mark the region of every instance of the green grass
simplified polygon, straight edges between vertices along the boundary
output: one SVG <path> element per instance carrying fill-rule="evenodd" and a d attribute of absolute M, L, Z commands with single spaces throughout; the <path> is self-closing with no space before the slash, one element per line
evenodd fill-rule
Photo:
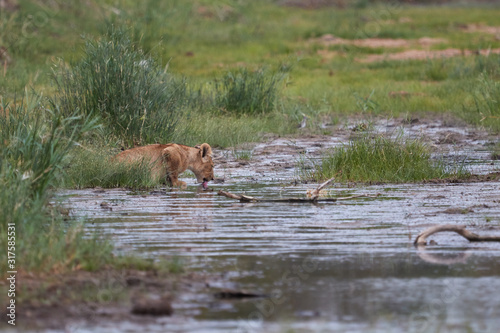
<path fill-rule="evenodd" d="M 266 133 L 270 132 L 284 134 L 293 133 L 300 122 L 300 118 L 295 114 L 282 113 L 277 111 L 259 118 L 245 115 L 240 116 L 234 115 L 216 115 L 204 112 L 200 110 L 185 114 L 179 123 L 174 134 L 173 142 L 181 143 L 192 146 L 205 142 L 215 147 L 230 147 L 247 142 L 254 142 L 259 140 Z"/>
<path fill-rule="evenodd" d="M 159 179 L 154 179 L 151 175 L 149 165 L 141 163 L 131 165 L 113 162 L 113 156 L 118 152 L 101 147 L 96 147 L 88 148 L 83 146 L 72 151 L 71 155 L 65 168 L 65 174 L 59 186 L 70 188 L 89 188 L 96 187 L 113 188 L 122 187 L 132 189 L 138 189 L 151 188 L 161 184 Z"/>
<path fill-rule="evenodd" d="M 48 204 L 53 189 L 61 172 L 61 168 L 75 141 L 92 128 L 93 124 L 87 122 L 77 123 L 75 117 L 64 118 L 57 109 L 51 110 L 47 108 L 39 97 L 26 95 L 25 99 L 9 106 L 2 103 L 2 108 L 8 111 L 8 115 L 0 117 L 0 185 L 2 189 L 0 196 L 0 234 L 6 235 L 10 225 L 15 227 L 15 246 L 16 268 L 27 271 L 58 272 L 81 268 L 91 270 L 96 269 L 111 260 L 111 245 L 97 235 L 87 236 L 78 222 L 68 226 L 56 208 Z M 0 267 L 4 273 L 7 269 L 7 252 L 2 250 Z M 3 248 L 7 248 L 7 237 L 1 237 L 0 244 Z M 101 249 L 96 253 L 95 248 Z"/>
<path fill-rule="evenodd" d="M 473 89 L 473 102 L 468 105 L 465 105 L 462 111 L 463 113 L 463 118 L 467 119 L 468 121 L 485 127 L 497 133 L 500 133 L 500 82 L 491 78 L 487 75 L 481 75 L 477 80 L 477 84 Z"/>
<path fill-rule="evenodd" d="M 308 117 L 307 131 L 323 133 L 319 125 L 321 118 L 338 119 L 361 114 L 363 118 L 409 116 L 415 113 L 449 113 L 495 132 L 500 131 L 499 98 L 500 59 L 499 55 L 460 57 L 445 59 L 389 61 L 363 63 L 358 60 L 370 55 L 402 50 L 348 46 L 330 46 L 309 40 L 329 34 L 346 39 L 372 38 L 407 38 L 415 44 L 420 37 L 445 38 L 445 43 L 431 46 L 431 50 L 451 48 L 474 50 L 500 48 L 500 42 L 493 34 L 463 31 L 467 24 L 498 26 L 499 5 L 414 6 L 361 2 L 343 9 L 332 7 L 313 10 L 282 6 L 272 1 L 147 0 L 142 2 L 127 0 L 59 1 L 19 0 L 20 9 L 14 12 L 0 11 L 0 46 L 5 46 L 13 61 L 0 69 L 0 100 L 12 106 L 8 117 L 0 116 L 0 216 L 3 235 L 8 222 L 15 223 L 23 237 L 19 239 L 19 259 L 25 269 L 62 270 L 83 267 L 94 269 L 109 261 L 111 248 L 107 242 L 96 237 L 85 237 L 79 226 L 69 225 L 47 204 L 55 187 L 122 186 L 137 188 L 155 186 L 141 167 L 120 169 L 107 162 L 119 146 L 171 141 L 191 145 L 207 142 L 216 147 L 234 147 L 246 142 L 261 140 L 265 133 L 293 134 L 305 113 Z M 345 181 L 414 181 L 460 174 L 461 170 L 450 170 L 430 157 L 430 150 L 419 142 L 366 137 L 336 150 L 305 177 L 317 180 L 337 174 Z M 29 96 L 20 101 L 27 88 L 49 97 L 52 103 Z M 50 78 L 55 65 L 57 76 L 57 84 Z M 275 73 L 257 70 L 263 68 L 279 68 Z M 5 252 L 1 252 L 0 265 L 6 265 Z M 409 92 L 403 97 L 392 94 L 399 91 Z M 0 246 L 7 247 L 3 238 Z M 94 248 L 102 248 L 98 255 Z"/>
<path fill-rule="evenodd" d="M 365 133 L 361 138 L 352 140 L 347 145 L 336 148 L 311 169 L 302 169 L 301 179 L 308 180 L 322 181 L 333 177 L 340 182 L 390 182 L 394 183 L 413 182 L 450 177 L 461 177 L 467 173 L 459 166 L 446 167 L 443 163 L 432 159 L 430 149 L 419 140 L 404 139 L 400 137 L 393 139 L 382 136 L 373 136 Z"/>
<path fill-rule="evenodd" d="M 234 72 L 227 72 L 221 79 L 215 80 L 215 103 L 218 110 L 223 113 L 228 113 L 258 115 L 272 112 L 275 108 L 276 102 L 279 95 L 279 89 L 284 77 L 284 73 L 268 73 L 269 71 L 263 68 L 252 71 L 244 68 Z"/>
<path fill-rule="evenodd" d="M 55 79 L 58 89 L 55 99 L 66 115 L 78 110 L 82 119 L 97 118 L 106 128 L 107 132 L 129 145 L 150 143 L 156 141 L 168 142 L 172 137 L 180 110 L 185 102 L 186 86 L 182 79 L 177 79 L 159 67 L 155 60 L 145 54 L 133 44 L 126 30 L 112 27 L 100 40 L 86 40 L 84 56 L 69 69 L 62 64 L 55 69 Z"/>
<path fill-rule="evenodd" d="M 251 74 L 258 68 L 278 68 L 283 62 L 293 65 L 282 90 L 262 108 L 263 97 L 255 98 L 241 89 L 232 96 L 224 93 L 194 101 L 191 93 L 186 98 L 191 113 L 218 110 L 252 110 L 273 109 L 272 104 L 280 105 L 282 98 L 301 99 L 311 106 L 330 104 L 329 113 L 335 117 L 355 115 L 364 110 L 359 100 L 369 96 L 377 107 L 369 112 L 373 115 L 388 116 L 422 112 L 451 113 L 477 124 L 476 120 L 467 117 L 461 110 L 470 107 L 475 95 L 470 90 L 483 72 L 493 80 L 498 79 L 499 55 L 465 57 L 416 61 L 385 61 L 374 63 L 361 63 L 356 60 L 372 53 L 389 52 L 387 49 L 350 46 L 325 46 L 308 40 L 330 34 L 346 39 L 367 38 L 405 38 L 413 40 L 423 37 L 445 38 L 445 43 L 429 47 L 433 49 L 453 48 L 474 50 L 500 47 L 500 42 L 493 35 L 479 32 L 464 32 L 463 27 L 470 24 L 498 25 L 499 7 L 494 5 L 412 6 L 380 2 L 366 6 L 328 7 L 317 10 L 305 10 L 261 0 L 247 2 L 227 1 L 223 4 L 209 1 L 169 1 L 149 0 L 139 3 L 127 0 L 111 4 L 105 1 L 94 1 L 90 6 L 74 2 L 46 5 L 41 1 L 22 1 L 20 11 L 10 14 L 2 11 L 0 44 L 7 45 L 14 62 L 0 78 L 0 94 L 10 99 L 28 84 L 52 96 L 57 89 L 51 86 L 48 73 L 59 56 L 74 66 L 93 56 L 84 45 L 103 43 L 102 35 L 112 27 L 128 27 L 132 52 L 142 52 L 141 57 L 152 60 L 162 70 L 168 65 L 169 77 L 185 78 L 188 91 L 202 90 L 207 95 L 214 94 L 216 81 L 222 91 L 223 82 L 236 82 L 244 73 Z M 160 129 L 149 128 L 145 132 L 142 119 L 157 124 L 153 111 L 145 117 L 143 105 L 135 101 L 124 114 L 119 110 L 121 106 L 115 104 L 108 112 L 119 112 L 124 118 L 116 122 L 116 133 L 127 132 L 128 146 L 134 140 L 144 141 L 144 132 L 152 133 L 146 141 L 172 140 L 172 131 L 167 128 L 159 135 Z M 27 19 L 42 14 L 49 19 L 37 21 L 27 36 L 21 28 Z M 229 125 L 221 122 L 219 132 L 231 135 L 240 130 L 239 123 L 228 120 L 237 127 L 226 130 Z M 408 91 L 411 97 L 404 99 L 388 97 L 392 91 Z M 318 51 L 336 51 L 338 55 L 325 59 Z M 126 94 L 121 99 L 133 102 L 133 94 Z M 486 127 L 494 129 L 497 123 L 492 120 Z M 79 38 L 84 31 L 86 39 Z"/>
<path fill-rule="evenodd" d="M 235 159 L 240 160 L 250 161 L 252 158 L 252 151 L 250 150 L 240 150 L 234 149 L 233 148 L 232 153 Z"/>
<path fill-rule="evenodd" d="M 144 260 L 129 256 L 114 256 L 111 241 L 97 233 L 89 235 L 84 229 L 84 220 L 78 221 L 65 217 L 58 203 L 49 204 L 56 186 L 69 186 L 75 188 L 91 186 L 125 186 L 138 188 L 142 187 L 153 186 L 148 169 L 140 165 L 132 168 L 110 163 L 111 152 L 98 153 L 84 148 L 78 143 L 88 133 L 96 128 L 96 123 L 90 120 L 82 121 L 75 114 L 67 118 L 58 108 L 51 109 L 48 100 L 32 94 L 26 94 L 23 100 L 17 100 L 15 104 L 0 103 L 2 113 L 0 117 L 0 213 L 0 233 L 6 237 L 0 237 L 0 247 L 15 247 L 15 263 L 14 268 L 7 267 L 7 250 L 0 253 L 0 271 L 16 270 L 20 272 L 45 273 L 64 273 L 75 270 L 85 270 L 94 271 L 109 265 L 118 269 L 132 267 L 136 269 L 151 269 L 153 266 Z M 177 260 L 170 263 L 167 269 L 172 272 L 182 271 L 182 265 Z M 155 269 L 165 264 L 160 263 Z"/>

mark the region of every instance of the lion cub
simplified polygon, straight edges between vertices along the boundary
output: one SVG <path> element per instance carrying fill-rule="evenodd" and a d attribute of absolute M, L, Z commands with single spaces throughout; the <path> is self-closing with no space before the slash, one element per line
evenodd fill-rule
<path fill-rule="evenodd" d="M 157 179 L 165 179 L 171 186 L 180 187 L 186 187 L 186 183 L 177 179 L 179 175 L 188 169 L 194 173 L 199 183 L 202 183 L 203 188 L 207 188 L 208 181 L 213 180 L 214 176 L 213 171 L 212 150 L 208 142 L 194 147 L 176 144 L 153 144 L 126 150 L 116 155 L 115 160 L 119 162 L 133 163 L 136 162 L 148 162 L 151 168 L 152 176 Z"/>

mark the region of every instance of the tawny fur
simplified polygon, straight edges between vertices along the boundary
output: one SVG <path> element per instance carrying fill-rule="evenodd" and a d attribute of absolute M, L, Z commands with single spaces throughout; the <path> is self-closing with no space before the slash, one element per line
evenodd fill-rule
<path fill-rule="evenodd" d="M 155 144 L 134 148 L 122 152 L 115 156 L 115 162 L 136 163 L 144 162 L 149 163 L 153 178 L 160 180 L 164 179 L 172 186 L 186 187 L 186 183 L 178 180 L 179 175 L 189 169 L 195 174 L 198 182 L 210 181 L 214 179 L 213 171 L 212 150 L 209 144 L 205 143 L 195 147 L 176 144 Z"/>

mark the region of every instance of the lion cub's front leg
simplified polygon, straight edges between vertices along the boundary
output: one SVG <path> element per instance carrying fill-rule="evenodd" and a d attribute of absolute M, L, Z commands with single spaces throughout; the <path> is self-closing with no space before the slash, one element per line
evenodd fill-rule
<path fill-rule="evenodd" d="M 185 189 L 187 186 L 186 182 L 178 180 L 178 175 L 169 174 L 171 175 L 167 175 L 167 182 L 173 187 L 179 187 Z"/>
<path fill-rule="evenodd" d="M 164 148 L 163 155 L 163 159 L 164 167 L 166 170 L 166 178 L 167 182 L 173 187 L 177 187 L 186 188 L 187 186 L 186 182 L 178 180 L 179 174 L 185 171 L 186 167 L 184 166 L 186 157 L 174 147 Z"/>

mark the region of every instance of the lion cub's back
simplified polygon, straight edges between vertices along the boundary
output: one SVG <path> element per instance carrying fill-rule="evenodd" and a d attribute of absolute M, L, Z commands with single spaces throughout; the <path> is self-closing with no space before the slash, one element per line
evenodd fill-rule
<path fill-rule="evenodd" d="M 152 145 L 143 146 L 129 149 L 122 152 L 116 155 L 116 160 L 120 162 L 134 162 L 146 160 L 150 160 L 152 162 L 158 160 L 160 160 L 162 153 L 164 149 L 173 145 L 174 144 L 150 144 Z"/>

